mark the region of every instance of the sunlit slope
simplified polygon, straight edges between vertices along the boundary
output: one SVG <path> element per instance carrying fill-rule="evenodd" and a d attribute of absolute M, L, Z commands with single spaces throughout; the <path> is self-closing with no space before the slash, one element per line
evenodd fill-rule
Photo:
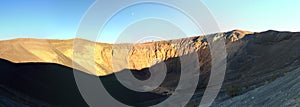
<path fill-rule="evenodd" d="M 48 63 L 54 63 L 59 64 L 78 69 L 87 73 L 99 76 L 107 75 L 112 73 L 117 72 L 123 69 L 134 69 L 138 70 L 149 67 L 159 62 L 182 55 L 197 51 L 207 46 L 207 43 L 203 41 L 201 37 L 191 37 L 193 38 L 188 38 L 169 41 L 161 41 L 152 43 L 132 44 L 118 44 L 114 45 L 110 44 L 96 43 L 89 41 L 80 39 L 64 40 L 51 40 L 29 39 L 16 39 L 4 41 L 0 41 L 0 58 L 8 60 L 15 63 L 41 62 Z M 126 66 L 113 69 L 113 64 L 120 65 L 125 64 L 129 66 Z M 76 44 L 81 46 L 74 48 L 73 46 L 75 40 L 77 40 Z M 127 62 L 123 62 L 123 58 L 127 58 Z M 112 55 L 117 55 L 121 58 L 116 57 L 112 57 Z M 76 57 L 74 57 L 73 52 L 76 51 Z"/>
<path fill-rule="evenodd" d="M 17 39 L 2 41 L 0 41 L 0 58 L 8 60 L 15 63 L 40 62 L 49 63 L 54 63 L 59 64 L 78 69 L 92 75 L 101 76 L 107 75 L 116 72 L 120 71 L 124 69 L 132 69 L 139 70 L 150 67 L 150 66 L 166 60 L 184 55 L 195 52 L 203 54 L 209 54 L 208 46 L 208 42 L 201 36 L 194 36 L 196 37 L 185 38 L 174 40 L 153 42 L 136 44 L 112 44 L 98 43 L 81 39 L 61 40 L 52 40 L 30 39 Z M 236 41 L 242 38 L 247 34 L 253 34 L 252 32 L 237 30 L 225 33 L 213 34 L 218 40 L 217 35 L 222 35 L 220 37 L 224 37 L 226 41 L 226 44 Z M 203 62 L 207 62 L 210 58 L 204 59 L 198 63 L 201 65 Z M 121 65 L 119 66 L 114 66 L 112 65 Z"/>

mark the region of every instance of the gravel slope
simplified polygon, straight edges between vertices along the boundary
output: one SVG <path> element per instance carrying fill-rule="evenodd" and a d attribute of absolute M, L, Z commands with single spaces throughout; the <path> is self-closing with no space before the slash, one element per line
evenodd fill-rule
<path fill-rule="evenodd" d="M 270 83 L 255 89 L 239 96 L 232 98 L 217 104 L 213 104 L 213 106 L 218 107 L 242 107 L 240 106 L 247 107 L 281 107 L 285 106 L 292 107 L 299 107 L 300 105 L 300 68 L 286 74 L 286 76 L 279 78 L 276 80 Z"/>

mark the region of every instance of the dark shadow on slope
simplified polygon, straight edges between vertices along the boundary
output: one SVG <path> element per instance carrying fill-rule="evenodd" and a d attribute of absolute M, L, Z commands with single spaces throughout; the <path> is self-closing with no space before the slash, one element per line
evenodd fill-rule
<path fill-rule="evenodd" d="M 88 106 L 85 102 L 80 93 L 75 82 L 73 74 L 73 69 L 71 68 L 56 64 L 48 63 L 12 63 L 8 61 L 0 59 L 0 84 L 13 90 L 24 94 L 32 98 L 40 100 L 48 103 L 52 105 L 65 106 L 72 106 L 81 107 Z M 178 78 L 180 77 L 180 66 L 177 68 L 169 68 L 167 76 L 165 81 L 161 86 L 166 88 L 169 90 L 158 90 L 163 92 L 147 92 L 141 93 L 130 90 L 120 84 L 114 75 L 105 76 L 100 78 L 107 89 L 113 97 L 126 104 L 134 106 L 146 106 L 142 103 L 151 100 L 153 103 L 147 103 L 146 105 L 151 105 L 158 103 L 168 97 L 167 91 L 175 89 L 178 82 Z M 144 79 L 148 76 L 147 72 L 147 68 L 140 71 L 136 70 L 132 70 L 132 72 L 136 77 L 140 79 Z M 179 64 L 178 58 L 175 60 L 173 59 L 169 61 L 166 61 L 166 64 L 175 62 Z M 10 96 L 13 97 L 21 97 L 19 96 Z M 160 99 L 153 102 L 152 100 Z M 83 72 L 79 71 L 74 71 L 77 72 Z M 127 72 L 125 71 L 119 71 L 122 72 Z M 87 74 L 86 74 L 88 76 L 92 76 Z M 5 93 L 0 94 L 4 95 Z"/>
<path fill-rule="evenodd" d="M 100 77 L 101 80 L 106 89 L 113 97 L 119 101 L 128 105 L 135 106 L 149 106 L 157 104 L 163 101 L 173 94 L 179 82 L 181 75 L 181 64 L 179 56 L 174 58 L 171 58 L 159 63 L 165 63 L 165 64 L 167 68 L 167 74 L 162 84 L 160 84 L 159 88 L 155 89 L 149 93 L 140 92 L 136 92 L 129 89 L 125 87 L 119 82 L 114 74 L 104 77 Z M 205 54 L 201 52 L 198 57 L 203 57 L 198 61 L 202 61 L 200 70 L 201 72 L 199 77 L 192 75 L 192 74 L 185 78 L 183 79 L 199 78 L 199 80 L 197 88 L 197 94 L 195 94 L 194 98 L 201 99 L 209 79 L 210 73 L 210 58 L 207 59 L 206 57 L 210 57 L 209 53 Z M 142 80 L 147 80 L 151 75 L 150 71 L 149 73 L 149 68 L 144 68 L 146 69 L 138 70 L 133 70 L 129 71 L 128 69 L 123 70 L 120 72 L 131 72 L 137 79 Z M 204 50 L 207 52 L 209 52 L 209 48 L 208 50 Z M 156 65 L 155 65 L 151 67 L 156 67 Z M 200 103 L 200 101 L 199 101 L 195 103 Z M 154 71 L 157 72 L 162 72 L 160 71 Z M 208 61 L 203 61 L 206 60 Z M 159 65 L 161 64 L 156 64 Z M 189 64 L 192 65 L 194 64 Z"/>
<path fill-rule="evenodd" d="M 85 102 L 81 97 L 80 93 L 75 82 L 73 75 L 73 69 L 60 65 L 56 64 L 44 63 L 29 63 L 17 64 L 4 60 L 0 60 L 0 84 L 13 90 L 24 94 L 35 99 L 49 103 L 53 105 L 64 106 L 77 106 L 84 107 L 88 105 Z M 19 96 L 10 96 L 13 97 L 21 97 Z M 79 70 L 75 72 L 80 72 Z M 0 94 L 3 95 L 4 93 Z"/>
<path fill-rule="evenodd" d="M 171 93 L 171 91 L 174 91 L 178 84 L 178 83 L 180 76 L 180 63 L 179 58 L 172 58 L 170 59 L 159 63 L 165 63 L 167 67 L 167 74 L 163 82 L 159 87 L 165 87 L 166 89 L 167 90 L 159 89 L 154 89 L 157 91 L 149 92 L 137 92 L 129 89 L 125 87 L 119 82 L 114 74 L 104 77 L 100 77 L 101 80 L 106 89 L 114 98 L 123 103 L 132 106 L 149 106 L 157 104 L 166 99 Z M 150 71 L 149 73 L 149 68 L 145 68 L 141 70 L 131 70 L 125 69 L 119 72 L 129 72 L 133 74 L 135 78 L 139 79 L 140 80 L 147 80 L 151 75 Z M 178 66 L 171 66 L 171 64 L 174 64 Z M 151 101 L 153 102 L 145 103 L 147 101 Z M 154 71 L 157 72 L 163 72 L 161 71 Z M 156 65 L 152 66 L 155 67 L 155 66 Z"/>
<path fill-rule="evenodd" d="M 0 84 L 13 90 L 24 94 L 30 97 L 41 101 L 46 102 L 52 105 L 81 107 L 88 106 L 82 97 L 77 87 L 74 77 L 73 73 L 73 69 L 68 67 L 56 64 L 48 63 L 12 63 L 8 61 L 0 59 Z M 165 100 L 174 91 L 177 86 L 180 76 L 181 71 L 180 58 L 172 58 L 163 62 L 167 65 L 167 75 L 160 87 L 164 88 L 159 88 L 151 92 L 136 92 L 129 89 L 123 86 L 116 78 L 114 74 L 102 77 L 99 77 L 106 88 L 111 95 L 116 99 L 128 105 L 135 106 L 148 106 L 153 105 Z M 150 77 L 149 67 L 141 70 L 133 70 L 129 71 L 133 73 L 135 77 L 141 80 L 144 80 Z M 74 71 L 85 74 L 87 77 L 92 76 L 84 73 L 80 71 Z M 201 86 L 205 88 L 205 83 L 200 82 Z M 203 74 L 202 78 L 203 76 L 207 80 L 209 76 Z M 129 72 L 126 69 L 119 72 Z M 14 97 L 19 97 L 17 96 L 11 96 Z M 204 80 L 203 78 L 200 80 Z"/>

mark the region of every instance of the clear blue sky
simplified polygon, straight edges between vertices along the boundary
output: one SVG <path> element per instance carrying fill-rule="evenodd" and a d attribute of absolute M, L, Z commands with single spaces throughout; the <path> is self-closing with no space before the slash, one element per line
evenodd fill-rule
<path fill-rule="evenodd" d="M 74 38 L 81 19 L 89 7 L 93 4 L 94 0 L 0 0 L 0 39 L 2 40 L 16 38 L 36 38 L 59 39 L 67 39 Z M 300 16 L 299 12 L 300 8 L 300 0 L 202 0 L 204 4 L 208 7 L 218 23 L 222 31 L 227 31 L 235 29 L 240 29 L 254 31 L 263 31 L 271 29 L 285 31 L 300 31 Z M 166 17 L 169 15 L 163 14 L 158 14 L 161 12 L 176 14 L 176 12 L 170 12 L 173 10 L 162 7 L 147 5 L 149 6 L 144 6 L 129 8 L 114 17 L 108 25 L 104 35 L 108 35 L 100 42 L 113 42 L 116 37 L 122 30 L 121 25 L 131 23 L 135 19 L 154 16 L 157 17 Z M 141 14 L 142 10 L 149 10 L 150 7 L 153 13 Z M 198 33 L 192 30 L 186 35 L 199 35 Z M 129 10 L 135 8 L 140 11 L 135 11 Z M 179 14 L 178 17 L 182 17 Z M 191 29 L 187 27 L 186 29 Z"/>

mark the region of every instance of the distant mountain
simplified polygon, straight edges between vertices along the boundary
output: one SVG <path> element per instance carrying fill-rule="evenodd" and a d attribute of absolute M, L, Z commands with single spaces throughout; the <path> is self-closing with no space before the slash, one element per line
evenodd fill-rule
<path fill-rule="evenodd" d="M 72 72 L 85 72 L 90 77 L 99 76 L 110 93 L 118 99 L 130 105 L 150 105 L 158 99 L 160 101 L 166 98 L 173 92 L 178 83 L 180 75 L 180 57 L 193 53 L 197 53 L 199 59 L 198 63 L 200 67 L 201 71 L 196 95 L 188 105 L 199 104 L 199 95 L 202 95 L 209 79 L 212 59 L 210 53 L 211 51 L 209 46 L 211 43 L 207 41 L 206 37 L 211 37 L 215 40 L 222 38 L 225 40 L 227 56 L 227 65 L 225 79 L 221 90 L 214 104 L 215 105 L 221 104 L 225 106 L 230 104 L 227 100 L 233 97 L 243 94 L 272 82 L 278 78 L 283 77 L 289 72 L 295 70 L 300 67 L 300 33 L 296 32 L 281 32 L 272 30 L 263 32 L 253 32 L 238 30 L 233 31 L 208 35 L 177 39 L 173 40 L 152 42 L 135 44 L 112 44 L 98 43 L 81 39 L 61 40 L 20 39 L 0 41 L 0 58 L 4 60 L 0 62 L 1 85 L 15 91 L 23 93 L 37 99 L 56 105 L 73 105 L 66 99 L 73 98 L 77 101 L 79 105 L 86 105 L 80 96 L 76 86 Z M 147 79 L 149 76 L 148 72 L 150 67 L 154 67 L 164 61 L 167 68 L 167 77 L 158 89 L 145 93 L 135 93 L 121 86 L 112 73 L 121 73 L 130 70 L 138 79 Z M 67 92 L 65 97 L 58 100 L 54 98 L 65 92 Z M 186 77 L 186 79 L 199 78 L 191 74 Z M 123 95 L 127 96 L 132 95 L 131 98 L 124 98 Z M 128 64 L 122 60 L 128 59 Z M 63 88 L 57 88 L 57 87 L 66 86 Z M 41 87 L 44 91 L 39 91 Z M 72 71 L 73 68 L 78 70 Z M 74 95 L 71 93 L 78 93 Z"/>

